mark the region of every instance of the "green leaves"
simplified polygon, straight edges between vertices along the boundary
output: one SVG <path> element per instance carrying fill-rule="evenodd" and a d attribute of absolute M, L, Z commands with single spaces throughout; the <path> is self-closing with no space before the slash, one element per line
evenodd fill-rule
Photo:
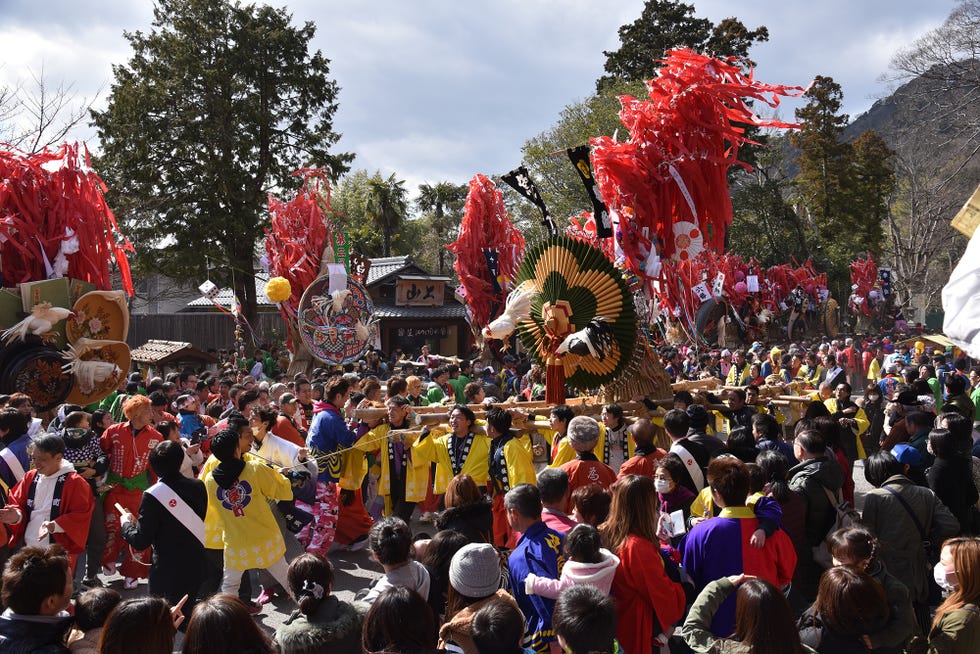
<path fill-rule="evenodd" d="M 291 173 L 302 166 L 330 167 L 335 178 L 346 171 L 353 154 L 331 152 L 340 137 L 331 129 L 339 88 L 329 76 L 328 59 L 308 48 L 315 31 L 312 22 L 296 27 L 285 10 L 213 0 L 159 0 L 152 31 L 126 33 L 134 54 L 126 64 L 116 66 L 107 109 L 91 113 L 103 147 L 98 167 L 110 186 L 109 199 L 138 248 L 136 267 L 182 278 L 203 277 L 206 257 L 219 264 L 218 282 L 229 283 L 233 270 L 247 314 L 254 312 L 253 260 L 256 240 L 262 235 L 268 190 L 297 185 Z"/>

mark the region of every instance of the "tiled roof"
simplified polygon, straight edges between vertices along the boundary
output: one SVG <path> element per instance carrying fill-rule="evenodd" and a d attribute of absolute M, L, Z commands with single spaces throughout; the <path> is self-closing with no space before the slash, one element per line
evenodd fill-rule
<path fill-rule="evenodd" d="M 194 348 L 192 344 L 188 342 L 157 340 L 149 340 L 143 345 L 132 350 L 131 354 L 132 360 L 142 363 L 157 363 L 177 354 L 192 355 L 188 358 L 198 359 L 217 360 L 211 355 Z"/>
<path fill-rule="evenodd" d="M 466 320 L 465 306 L 453 299 L 449 300 L 442 306 L 421 307 L 401 306 L 394 306 L 394 299 L 386 299 L 375 302 L 375 318 L 382 319 L 406 319 L 415 320 L 438 319 L 442 320 L 451 319 L 457 319 Z"/>
<path fill-rule="evenodd" d="M 424 275 L 428 275 L 427 271 L 419 267 L 414 261 L 410 254 L 404 256 L 375 258 L 371 259 L 371 266 L 369 270 L 366 282 L 366 286 L 370 287 L 391 275 L 404 270 L 408 272 Z"/>
<path fill-rule="evenodd" d="M 272 307 L 277 306 L 265 296 L 265 285 L 269 278 L 268 274 L 263 272 L 257 272 L 255 276 L 256 302 L 258 307 Z M 230 309 L 233 301 L 233 290 L 230 288 L 222 288 L 214 299 L 219 305 Z M 200 297 L 186 304 L 187 307 L 213 307 L 212 301 L 202 297 Z"/>

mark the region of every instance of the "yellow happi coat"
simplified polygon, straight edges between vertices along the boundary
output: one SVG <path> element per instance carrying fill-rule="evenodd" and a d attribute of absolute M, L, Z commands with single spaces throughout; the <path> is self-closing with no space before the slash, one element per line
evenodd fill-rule
<path fill-rule="evenodd" d="M 211 471 L 204 478 L 208 496 L 208 515 L 214 512 L 223 530 L 224 568 L 234 570 L 263 569 L 274 563 L 285 555 L 285 543 L 267 500 L 292 500 L 292 490 L 290 482 L 278 472 L 255 460 L 247 461 L 236 485 L 219 496 L 219 487 Z"/>
<path fill-rule="evenodd" d="M 205 523 L 205 545 L 206 549 L 222 550 L 224 547 L 223 528 L 216 511 L 211 510 L 209 502 L 209 507 L 206 514 Z M 198 477 L 203 481 L 207 475 L 218 465 L 219 461 L 214 455 L 210 455 L 200 470 Z M 261 461 L 246 452 L 242 457 L 244 461 Z"/>
<path fill-rule="evenodd" d="M 386 499 L 386 503 L 391 494 L 390 481 L 391 477 L 390 462 L 388 455 L 388 442 L 387 435 L 391 428 L 389 423 L 382 423 L 365 433 L 353 446 L 362 453 L 362 460 L 365 453 L 379 450 L 380 474 L 378 481 L 378 494 Z M 406 467 L 403 471 L 406 480 L 405 495 L 405 502 L 422 502 L 426 496 L 426 486 L 428 482 L 428 464 L 416 466 L 409 460 Z M 404 447 L 410 454 L 410 458 L 414 458 L 412 447 L 418 437 L 410 436 L 405 439 Z"/>
<path fill-rule="evenodd" d="M 522 434 L 508 441 L 503 448 L 503 456 L 507 472 L 508 487 L 513 488 L 520 484 L 527 484 L 536 485 L 536 475 L 533 463 L 533 458 L 530 435 Z"/>
<path fill-rule="evenodd" d="M 433 430 L 427 438 L 415 442 L 412 446 L 412 460 L 411 465 L 427 469 L 430 462 L 437 464 L 432 492 L 439 494 L 444 493 L 453 474 L 449 452 L 449 441 L 451 434 L 440 430 Z M 460 474 L 469 474 L 479 487 L 485 487 L 489 478 L 489 458 L 490 438 L 484 434 L 474 434 L 473 441 L 469 452 L 461 468 Z"/>

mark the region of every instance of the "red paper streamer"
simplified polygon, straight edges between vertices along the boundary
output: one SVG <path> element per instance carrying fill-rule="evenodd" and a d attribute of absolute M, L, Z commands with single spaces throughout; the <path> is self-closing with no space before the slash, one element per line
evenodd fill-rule
<path fill-rule="evenodd" d="M 11 288 L 18 283 L 45 280 L 48 276 L 44 258 L 53 265 L 62 246 L 74 234 L 78 240 L 78 252 L 64 255 L 68 265 L 65 276 L 93 283 L 99 290 L 111 290 L 109 262 L 114 259 L 119 269 L 123 288 L 131 297 L 134 293 L 127 253 L 135 251 L 130 242 L 120 231 L 114 215 L 103 197 L 107 187 L 91 166 L 90 154 L 85 145 L 64 143 L 56 149 L 48 149 L 32 154 L 13 149 L 0 151 L 0 259 L 2 263 L 4 285 Z"/>
<path fill-rule="evenodd" d="M 463 288 L 472 326 L 481 331 L 504 306 L 505 298 L 523 255 L 525 244 L 523 235 L 510 221 L 501 193 L 490 179 L 478 173 L 471 179 L 459 236 L 456 241 L 445 247 L 456 256 L 454 268 Z M 498 252 L 498 270 L 497 287 L 487 264 L 483 250 L 490 250 Z"/>
<path fill-rule="evenodd" d="M 280 304 L 280 309 L 287 321 L 296 314 L 303 291 L 317 278 L 324 249 L 330 241 L 331 231 L 328 215 L 330 208 L 330 188 L 326 169 L 314 168 L 304 168 L 294 172 L 293 176 L 303 177 L 303 185 L 293 198 L 283 201 L 270 194 L 268 200 L 270 219 L 270 227 L 266 229 L 265 250 L 269 263 L 270 275 L 286 278 L 291 284 L 291 297 Z"/>
<path fill-rule="evenodd" d="M 793 128 L 799 125 L 759 118 L 744 101 L 750 98 L 777 107 L 781 96 L 798 96 L 805 92 L 804 88 L 765 84 L 754 80 L 752 72 L 743 73 L 736 58 L 716 59 L 685 49 L 669 50 L 655 79 L 647 81 L 649 101 L 622 95 L 620 118 L 629 131 L 629 140 L 621 144 L 606 136 L 592 139 L 592 160 L 601 195 L 609 208 L 620 215 L 620 243 L 628 270 L 648 280 L 653 277 L 644 270 L 647 254 L 659 238 L 662 258 L 669 258 L 674 252 L 673 224 L 681 220 L 696 223 L 705 237 L 705 247 L 719 251 L 723 248 L 725 230 L 732 220 L 732 207 L 726 177 L 729 166 L 738 164 L 738 147 L 749 141 L 738 123 L 770 127 Z"/>
<path fill-rule="evenodd" d="M 868 298 L 878 281 L 879 271 L 871 253 L 869 252 L 867 258 L 854 261 L 850 263 L 850 275 L 852 287 L 851 299 L 855 296 L 865 298 L 863 302 L 857 303 L 849 301 L 852 311 L 860 311 L 867 316 L 871 316 L 871 309 Z M 853 289 L 856 284 L 857 288 Z"/>

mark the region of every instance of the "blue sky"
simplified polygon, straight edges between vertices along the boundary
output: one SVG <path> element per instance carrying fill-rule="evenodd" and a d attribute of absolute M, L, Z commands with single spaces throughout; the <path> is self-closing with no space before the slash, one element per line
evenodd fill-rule
<path fill-rule="evenodd" d="M 331 61 L 331 72 L 342 88 L 335 126 L 343 135 L 339 148 L 356 153 L 355 167 L 397 174 L 413 189 L 420 183 L 448 180 L 462 184 L 476 173 L 500 174 L 519 164 L 523 141 L 553 125 L 563 107 L 588 95 L 602 72 L 603 51 L 618 48 L 617 27 L 640 16 L 642 0 L 490 0 L 481 3 L 456 0 L 295 0 L 270 4 L 287 7 L 296 22 L 313 20 L 319 28 L 314 43 Z M 940 24 L 956 4 L 953 0 L 916 1 L 906 0 L 747 0 L 696 0 L 696 14 L 718 21 L 733 14 L 750 27 L 767 25 L 771 40 L 753 49 L 759 79 L 773 83 L 806 85 L 815 75 L 830 75 L 843 86 L 846 111 L 855 117 L 890 90 L 880 79 L 896 49 Z M 121 32 L 151 29 L 152 3 L 147 0 L 0 0 L 0 88 L 30 81 L 29 70 L 43 70 L 50 84 L 72 84 L 81 99 L 102 91 L 94 106 L 102 107 L 112 78 L 111 65 L 125 63 L 131 52 Z M 94 132 L 85 126 L 72 135 L 97 148 Z M 791 118 L 793 105 L 787 105 L 782 117 Z"/>

